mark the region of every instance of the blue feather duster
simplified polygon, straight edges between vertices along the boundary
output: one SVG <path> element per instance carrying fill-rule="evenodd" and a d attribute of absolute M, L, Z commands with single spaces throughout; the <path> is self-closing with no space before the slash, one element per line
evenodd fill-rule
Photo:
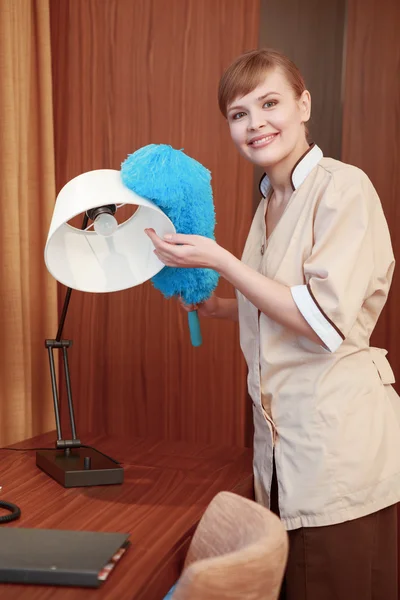
<path fill-rule="evenodd" d="M 121 177 L 124 185 L 139 195 L 152 201 L 167 215 L 174 225 L 177 233 L 200 235 L 214 239 L 215 217 L 211 184 L 211 174 L 205 167 L 182 151 L 163 144 L 149 144 L 130 155 L 121 165 Z M 152 280 L 155 287 L 163 293 L 166 298 L 178 295 L 188 304 L 198 304 L 209 298 L 218 284 L 219 274 L 210 269 L 164 267 Z M 201 336 L 197 310 L 188 314 L 192 343 L 196 346 L 201 345 Z"/>

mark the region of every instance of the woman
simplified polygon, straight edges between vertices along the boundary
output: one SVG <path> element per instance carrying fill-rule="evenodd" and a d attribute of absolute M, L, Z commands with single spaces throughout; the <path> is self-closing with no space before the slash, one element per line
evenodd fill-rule
<path fill-rule="evenodd" d="M 384 351 L 369 347 L 369 339 L 387 297 L 395 264 L 387 225 L 375 190 L 366 175 L 357 168 L 323 156 L 318 146 L 308 144 L 306 124 L 310 117 L 311 97 L 295 64 L 278 52 L 258 49 L 240 56 L 225 72 L 219 86 L 219 107 L 227 120 L 233 142 L 243 156 L 266 171 L 259 187 L 263 198 L 254 217 L 241 262 L 212 240 L 196 236 L 176 235 L 161 240 L 152 229 L 147 232 L 161 261 L 169 266 L 214 268 L 237 289 L 237 301 L 213 297 L 197 308 L 203 316 L 239 319 L 241 344 L 249 369 L 248 386 L 254 410 L 254 467 L 256 500 L 276 510 L 289 532 L 290 550 L 283 595 L 289 600 L 394 600 L 397 596 L 397 555 L 396 504 L 400 498 L 399 398 L 390 385 L 395 381 Z"/>

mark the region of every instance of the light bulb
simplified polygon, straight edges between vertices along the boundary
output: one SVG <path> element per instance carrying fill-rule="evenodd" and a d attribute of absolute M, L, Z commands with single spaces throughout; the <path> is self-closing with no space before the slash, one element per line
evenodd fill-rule
<path fill-rule="evenodd" d="M 105 237 L 110 236 L 116 231 L 118 227 L 118 223 L 112 215 L 107 213 L 103 213 L 96 218 L 94 222 L 94 229 L 97 234 Z"/>

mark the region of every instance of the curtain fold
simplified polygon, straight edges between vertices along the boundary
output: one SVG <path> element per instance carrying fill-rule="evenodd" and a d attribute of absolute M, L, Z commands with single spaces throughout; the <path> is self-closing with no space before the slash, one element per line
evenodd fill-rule
<path fill-rule="evenodd" d="M 47 353 L 44 347 L 44 339 L 55 335 L 57 324 L 57 286 L 44 265 L 43 252 L 55 198 L 55 188 L 49 4 L 49 0 L 1 0 L 0 5 L 0 445 L 8 444 L 54 428 L 54 423 Z"/>

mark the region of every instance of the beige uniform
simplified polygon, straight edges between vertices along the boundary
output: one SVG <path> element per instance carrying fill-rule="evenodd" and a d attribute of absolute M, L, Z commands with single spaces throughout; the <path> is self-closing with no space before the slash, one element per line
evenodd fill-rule
<path fill-rule="evenodd" d="M 390 384 L 394 383 L 393 373 L 385 356 L 386 351 L 369 347 L 369 339 L 386 300 L 394 268 L 394 259 L 387 225 L 379 199 L 368 177 L 357 168 L 323 156 L 319 148 L 313 145 L 292 171 L 293 193 L 283 214 L 270 237 L 266 239 L 265 215 L 269 192 L 269 183 L 266 177 L 261 181 L 262 200 L 255 215 L 242 258 L 243 262 L 264 275 L 289 287 L 297 307 L 322 341 L 320 345 L 300 336 L 261 313 L 242 295 L 238 292 L 241 346 L 248 365 L 248 386 L 253 405 L 255 431 L 254 442 L 254 469 L 257 500 L 269 507 L 273 460 L 275 456 L 278 483 L 280 515 L 287 529 L 329 525 L 361 517 L 400 501 L 400 400 Z"/>

